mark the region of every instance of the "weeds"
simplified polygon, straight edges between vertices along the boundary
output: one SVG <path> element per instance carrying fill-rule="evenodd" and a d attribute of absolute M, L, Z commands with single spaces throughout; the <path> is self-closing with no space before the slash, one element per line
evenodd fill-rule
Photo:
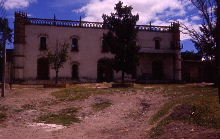
<path fill-rule="evenodd" d="M 110 102 L 103 102 L 101 103 L 96 103 L 92 105 L 92 108 L 97 111 L 99 111 L 111 106 L 113 104 Z"/>
<path fill-rule="evenodd" d="M 57 113 L 51 113 L 38 117 L 36 121 L 39 122 L 41 122 L 51 124 L 58 124 L 62 125 L 67 126 L 73 123 L 77 123 L 81 121 L 80 120 L 76 115 L 77 111 L 78 113 L 79 108 L 73 107 L 65 109 L 64 109 L 60 111 Z"/>

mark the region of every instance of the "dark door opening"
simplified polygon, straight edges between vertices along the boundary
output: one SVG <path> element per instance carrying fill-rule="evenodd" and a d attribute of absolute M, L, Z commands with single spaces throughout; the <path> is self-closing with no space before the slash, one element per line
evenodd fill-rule
<path fill-rule="evenodd" d="M 78 65 L 74 64 L 73 66 L 72 64 L 72 80 L 78 80 L 79 76 L 78 78 Z"/>
<path fill-rule="evenodd" d="M 114 74 L 112 66 L 111 59 L 110 59 L 104 58 L 106 59 L 101 59 L 98 61 L 97 70 L 97 81 L 100 82 L 112 82 L 114 77 Z"/>
<path fill-rule="evenodd" d="M 49 62 L 47 58 L 39 58 L 37 61 L 37 79 L 40 80 L 48 80 L 49 78 Z"/>
<path fill-rule="evenodd" d="M 163 65 L 162 61 L 155 61 L 152 63 L 152 67 L 153 79 L 156 80 L 162 80 L 164 78 Z"/>

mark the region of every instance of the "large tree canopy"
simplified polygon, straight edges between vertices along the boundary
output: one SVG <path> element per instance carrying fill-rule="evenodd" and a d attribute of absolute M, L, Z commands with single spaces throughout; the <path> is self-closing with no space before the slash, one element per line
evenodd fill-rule
<path fill-rule="evenodd" d="M 117 72 L 122 71 L 122 81 L 124 81 L 124 73 L 131 74 L 135 74 L 137 65 L 138 65 L 138 55 L 139 47 L 136 43 L 136 40 L 138 29 L 135 27 L 138 20 L 139 20 L 139 16 L 137 15 L 133 15 L 132 13 L 132 9 L 134 9 L 130 6 L 123 6 L 123 4 L 121 1 L 116 4 L 115 8 L 114 8 L 116 12 L 111 14 L 110 16 L 104 14 L 103 17 L 104 23 L 104 27 L 108 29 L 107 33 L 103 35 L 103 49 L 105 49 L 105 51 L 110 51 L 114 56 L 113 63 L 113 67 Z"/>

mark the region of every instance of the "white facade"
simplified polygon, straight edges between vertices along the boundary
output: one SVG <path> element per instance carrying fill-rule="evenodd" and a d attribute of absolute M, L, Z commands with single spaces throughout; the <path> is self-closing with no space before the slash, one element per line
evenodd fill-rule
<path fill-rule="evenodd" d="M 37 67 L 37 61 L 39 58 L 46 57 L 49 51 L 54 51 L 56 47 L 57 42 L 62 43 L 67 42 L 71 46 L 73 38 L 77 38 L 78 42 L 78 51 L 71 51 L 71 47 L 70 47 L 68 52 L 69 58 L 62 69 L 60 70 L 59 77 L 66 81 L 71 81 L 72 73 L 72 64 L 78 64 L 78 73 L 79 81 L 86 81 L 90 82 L 97 81 L 97 65 L 99 60 L 106 57 L 110 58 L 114 56 L 110 54 L 102 52 L 102 39 L 103 33 L 108 31 L 100 27 L 102 23 L 93 23 L 77 21 L 70 21 L 50 20 L 29 18 L 23 13 L 16 13 L 15 20 L 15 39 L 14 62 L 14 67 L 13 71 L 14 75 L 14 80 L 27 81 L 36 81 L 38 76 Z M 153 80 L 152 61 L 161 61 L 163 66 L 163 76 L 162 80 L 181 80 L 181 72 L 180 49 L 175 49 L 171 47 L 174 43 L 175 48 L 179 47 L 179 32 L 174 30 L 177 24 L 173 24 L 173 26 L 168 27 L 144 26 L 140 26 L 140 30 L 138 33 L 138 43 L 141 47 L 140 54 L 140 64 L 138 68 L 137 75 L 138 76 L 146 75 L 149 80 Z M 47 50 L 40 50 L 40 37 L 46 37 Z M 56 76 L 54 70 L 50 68 L 49 73 L 49 78 L 52 79 Z M 158 38 L 160 42 L 160 49 L 155 49 L 155 42 Z M 114 79 L 120 78 L 120 73 L 114 75 Z"/>

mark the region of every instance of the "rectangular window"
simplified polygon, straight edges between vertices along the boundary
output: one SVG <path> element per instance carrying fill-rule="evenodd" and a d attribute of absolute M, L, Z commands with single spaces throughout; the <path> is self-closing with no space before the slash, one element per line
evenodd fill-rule
<path fill-rule="evenodd" d="M 155 40 L 155 49 L 160 49 L 160 40 Z"/>
<path fill-rule="evenodd" d="M 72 40 L 71 50 L 74 51 L 78 51 L 78 39 L 74 38 Z"/>
<path fill-rule="evenodd" d="M 46 37 L 41 37 L 40 40 L 40 50 L 46 50 L 47 49 L 46 42 Z"/>

